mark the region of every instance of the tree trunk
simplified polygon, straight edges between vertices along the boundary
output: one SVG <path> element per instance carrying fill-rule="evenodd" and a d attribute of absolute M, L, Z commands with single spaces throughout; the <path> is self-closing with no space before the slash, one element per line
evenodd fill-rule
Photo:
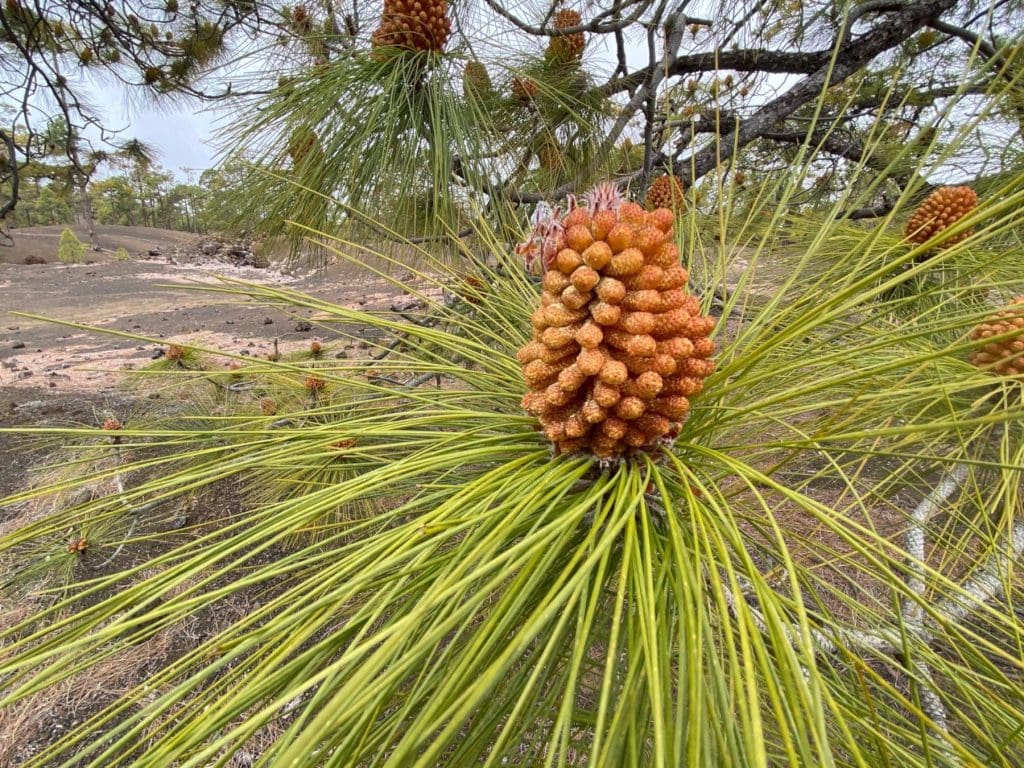
<path fill-rule="evenodd" d="M 88 183 L 86 181 L 78 186 L 82 199 L 82 210 L 86 225 L 88 230 L 90 246 L 93 251 L 101 251 L 95 229 L 95 224 L 91 202 L 88 191 Z"/>

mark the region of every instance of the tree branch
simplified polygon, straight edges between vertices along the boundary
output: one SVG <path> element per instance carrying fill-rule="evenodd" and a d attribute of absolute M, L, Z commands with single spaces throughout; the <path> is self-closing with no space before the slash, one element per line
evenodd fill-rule
<path fill-rule="evenodd" d="M 825 90 L 844 81 L 881 53 L 898 45 L 931 20 L 955 4 L 955 0 L 933 0 L 908 6 L 860 37 L 848 41 L 837 50 L 833 62 L 823 66 L 782 95 L 762 107 L 749 119 L 740 124 L 734 141 L 724 145 L 707 147 L 679 164 L 684 180 L 689 183 L 706 174 L 721 162 L 730 159 L 736 151 L 772 129 L 774 125 Z"/>
<path fill-rule="evenodd" d="M 6 147 L 7 153 L 7 162 L 9 173 L 9 179 L 11 187 L 8 198 L 0 207 L 0 220 L 4 219 L 16 206 L 19 199 L 19 184 L 20 176 L 16 153 L 16 146 L 12 135 L 0 128 L 0 139 Z"/>

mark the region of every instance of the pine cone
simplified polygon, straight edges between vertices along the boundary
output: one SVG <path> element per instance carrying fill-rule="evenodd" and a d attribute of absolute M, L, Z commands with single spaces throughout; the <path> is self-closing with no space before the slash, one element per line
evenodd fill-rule
<path fill-rule="evenodd" d="M 288 153 L 294 165 L 299 165 L 318 144 L 318 137 L 315 131 L 307 127 L 297 128 L 292 132 L 289 142 Z"/>
<path fill-rule="evenodd" d="M 524 104 L 528 104 L 536 93 L 538 89 L 536 84 L 532 79 L 525 77 L 514 77 L 511 86 L 512 96 Z"/>
<path fill-rule="evenodd" d="M 714 319 L 700 315 L 699 300 L 685 292 L 688 276 L 672 238 L 673 214 L 665 208 L 646 213 L 636 203 L 622 203 L 613 210 L 604 209 L 593 216 L 584 208 L 575 208 L 560 221 L 566 244 L 544 276 L 541 304 L 532 317 L 533 338 L 517 353 L 530 391 L 523 399 L 524 409 L 538 417 L 546 436 L 563 452 L 589 452 L 604 458 L 652 448 L 662 439 L 675 437 L 690 409 L 690 399 L 701 391 L 704 379 L 713 372 L 715 344 L 709 337 L 715 325 Z"/>
<path fill-rule="evenodd" d="M 463 76 L 463 84 L 464 96 L 468 99 L 475 97 L 479 98 L 488 93 L 492 90 L 492 83 L 488 72 L 484 64 L 478 61 L 472 60 L 466 63 Z"/>
<path fill-rule="evenodd" d="M 998 375 L 1024 379 L 1024 296 L 1019 296 L 1012 300 L 1007 308 L 993 315 L 972 330 L 971 339 L 976 341 L 1006 334 L 1014 334 L 1007 338 L 990 342 L 972 352 L 970 356 L 971 363 Z"/>
<path fill-rule="evenodd" d="M 666 208 L 675 213 L 680 212 L 685 206 L 685 200 L 684 195 L 685 187 L 681 179 L 674 175 L 663 175 L 654 179 L 649 187 L 645 202 L 648 209 Z"/>
<path fill-rule="evenodd" d="M 552 139 L 545 141 L 537 151 L 538 161 L 541 168 L 549 172 L 554 173 L 560 172 L 564 168 L 565 159 L 560 147 L 556 141 Z"/>
<path fill-rule="evenodd" d="M 616 183 L 609 181 L 599 182 L 589 191 L 582 196 L 585 203 L 588 213 L 592 216 L 602 211 L 616 211 L 625 200 L 624 196 Z"/>
<path fill-rule="evenodd" d="M 978 200 L 975 191 L 967 186 L 941 187 L 931 194 L 914 213 L 907 222 L 905 234 L 910 241 L 917 244 L 923 244 L 949 227 L 976 208 Z M 965 239 L 972 233 L 969 229 L 943 241 L 940 247 L 948 247 Z"/>
<path fill-rule="evenodd" d="M 447 0 L 385 0 L 380 26 L 372 35 L 372 46 L 390 46 L 419 51 L 439 51 L 443 50 L 451 30 L 451 22 L 448 16 Z"/>
<path fill-rule="evenodd" d="M 83 554 L 89 549 L 89 541 L 85 538 L 77 538 L 69 541 L 66 546 L 67 552 L 73 554 Z"/>
<path fill-rule="evenodd" d="M 546 55 L 550 60 L 565 64 L 577 63 L 581 60 L 585 45 L 584 32 L 575 32 L 564 36 L 552 37 L 549 42 Z M 555 15 L 553 27 L 558 30 L 580 26 L 582 22 L 581 14 L 574 10 L 562 10 Z"/>

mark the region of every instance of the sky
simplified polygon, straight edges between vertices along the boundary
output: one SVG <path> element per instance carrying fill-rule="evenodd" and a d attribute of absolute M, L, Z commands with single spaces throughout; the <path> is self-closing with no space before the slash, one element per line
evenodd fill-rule
<path fill-rule="evenodd" d="M 196 108 L 156 109 L 116 103 L 106 103 L 101 108 L 110 117 L 109 124 L 126 127 L 121 135 L 125 138 L 136 138 L 152 146 L 156 151 L 157 162 L 180 179 L 185 180 L 191 175 L 196 179 L 201 171 L 216 164 L 215 158 L 216 150 L 210 144 L 215 128 L 216 116 L 201 112 Z"/>

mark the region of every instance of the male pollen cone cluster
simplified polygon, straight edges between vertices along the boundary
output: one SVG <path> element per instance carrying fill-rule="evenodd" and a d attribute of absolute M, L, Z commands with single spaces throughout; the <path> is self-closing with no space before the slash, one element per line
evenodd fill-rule
<path fill-rule="evenodd" d="M 954 187 L 941 187 L 930 195 L 916 210 L 907 222 L 905 234 L 910 241 L 917 244 L 923 244 L 949 227 L 976 208 L 978 201 L 976 192 L 970 186 L 958 186 Z M 940 247 L 948 247 L 965 239 L 970 236 L 972 230 L 965 230 L 945 240 Z"/>
<path fill-rule="evenodd" d="M 680 212 L 685 205 L 684 192 L 685 188 L 681 179 L 675 175 L 663 175 L 654 179 L 649 187 L 645 202 L 647 209 L 667 208 L 675 213 Z"/>
<path fill-rule="evenodd" d="M 523 399 L 523 408 L 538 417 L 546 435 L 562 453 L 589 452 L 603 458 L 656 446 L 661 438 L 675 438 L 690 409 L 690 398 L 701 391 L 704 378 L 713 373 L 715 344 L 709 337 L 716 320 L 700 314 L 699 300 L 685 291 L 688 276 L 673 240 L 673 214 L 668 208 L 645 212 L 638 204 L 623 202 L 613 209 L 574 208 L 563 219 L 558 253 L 543 279 L 541 305 L 532 316 L 533 339 L 517 352 L 530 391 Z"/>
<path fill-rule="evenodd" d="M 372 46 L 394 46 L 420 51 L 439 51 L 443 50 L 451 30 L 451 21 L 448 15 L 447 0 L 385 0 L 380 26 L 372 35 Z"/>
<path fill-rule="evenodd" d="M 491 91 L 492 87 L 492 83 L 488 72 L 485 66 L 482 62 L 474 60 L 469 60 L 464 67 L 463 80 L 464 95 L 468 98 L 472 96 L 480 97 Z"/>
<path fill-rule="evenodd" d="M 288 148 L 288 153 L 293 163 L 298 164 L 302 162 L 317 145 L 318 141 L 318 137 L 315 131 L 307 127 L 302 127 L 294 130 L 291 135 Z"/>
<path fill-rule="evenodd" d="M 578 63 L 582 58 L 585 46 L 585 34 L 582 31 L 550 38 L 547 50 L 547 56 L 552 60 L 563 63 Z M 582 18 L 580 13 L 574 10 L 561 10 L 555 15 L 553 27 L 557 30 L 568 29 L 582 25 Z"/>
<path fill-rule="evenodd" d="M 998 375 L 1024 379 L 1024 294 L 1013 299 L 1007 308 L 991 316 L 974 328 L 971 334 L 972 340 L 990 339 L 994 337 L 1013 334 L 1003 339 L 992 341 L 973 351 L 970 356 L 971 363 L 984 368 Z"/>
<path fill-rule="evenodd" d="M 531 79 L 527 77 L 514 77 L 511 84 L 511 89 L 513 97 L 524 104 L 528 104 L 537 92 L 538 88 L 535 82 Z"/>

